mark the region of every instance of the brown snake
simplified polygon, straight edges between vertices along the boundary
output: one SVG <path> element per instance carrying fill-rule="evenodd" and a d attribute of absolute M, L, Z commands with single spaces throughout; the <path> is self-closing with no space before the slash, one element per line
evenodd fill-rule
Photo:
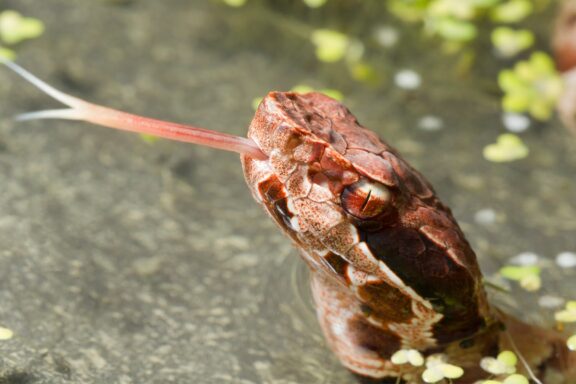
<path fill-rule="evenodd" d="M 313 296 L 321 326 L 330 346 L 345 367 L 364 378 L 393 382 L 421 383 L 422 367 L 409 367 L 392 364 L 389 357 L 401 348 L 417 349 L 425 355 L 443 352 L 452 363 L 464 368 L 464 375 L 453 383 L 471 384 L 488 376 L 479 366 L 480 359 L 506 349 L 516 350 L 527 363 L 518 369 L 525 373 L 527 366 L 544 383 L 576 383 L 576 354 L 569 351 L 560 334 L 526 324 L 507 316 L 489 304 L 482 283 L 482 276 L 474 253 L 448 208 L 438 199 L 429 183 L 373 132 L 362 127 L 344 105 L 320 93 L 305 94 L 272 92 L 262 101 L 250 126 L 247 139 L 145 118 L 94 105 L 57 91 L 14 64 L 6 63 L 14 70 L 54 97 L 71 107 L 66 110 L 44 111 L 23 115 L 23 119 L 40 118 L 63 118 L 84 120 L 111 127 L 151 134 L 240 152 L 246 180 L 255 198 L 297 247 L 311 271 Z"/>

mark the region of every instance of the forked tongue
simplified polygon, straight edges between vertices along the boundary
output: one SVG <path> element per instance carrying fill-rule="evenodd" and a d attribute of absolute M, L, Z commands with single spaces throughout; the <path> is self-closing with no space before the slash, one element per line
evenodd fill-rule
<path fill-rule="evenodd" d="M 60 119 L 81 120 L 112 128 L 151 135 L 173 140 L 197 144 L 223 150 L 245 154 L 253 158 L 262 160 L 268 158 L 251 139 L 195 127 L 153 119 L 127 113 L 90 103 L 62 92 L 49 85 L 15 63 L 0 58 L 0 62 L 7 66 L 19 75 L 50 96 L 69 107 L 68 109 L 45 110 L 21 114 L 16 117 L 18 121 L 41 119 Z"/>

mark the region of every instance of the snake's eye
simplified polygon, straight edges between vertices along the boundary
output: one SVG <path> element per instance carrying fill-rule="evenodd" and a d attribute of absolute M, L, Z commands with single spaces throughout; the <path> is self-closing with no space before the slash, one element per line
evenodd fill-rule
<path fill-rule="evenodd" d="M 379 183 L 367 181 L 363 179 L 345 188 L 341 195 L 341 200 L 342 206 L 348 213 L 361 219 L 367 219 L 375 217 L 382 213 L 389 205 L 391 198 L 391 194 L 387 187 Z"/>

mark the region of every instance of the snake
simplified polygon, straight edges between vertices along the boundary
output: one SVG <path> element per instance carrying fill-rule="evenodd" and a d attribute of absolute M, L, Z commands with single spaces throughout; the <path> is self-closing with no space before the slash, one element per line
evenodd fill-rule
<path fill-rule="evenodd" d="M 3 61 L 7 66 L 45 92 L 71 108 L 26 113 L 19 116 L 20 120 L 60 118 L 86 121 L 104 126 L 194 143 L 239 153 L 246 182 L 254 198 L 295 246 L 310 270 L 312 294 L 319 322 L 328 345 L 343 365 L 361 380 L 376 383 L 421 383 L 423 366 L 393 364 L 391 356 L 400 349 L 417 350 L 424 356 L 441 355 L 465 372 L 452 383 L 471 384 L 488 378 L 489 374 L 480 368 L 480 359 L 507 350 L 516 350 L 523 363 L 518 369 L 540 383 L 576 383 L 576 353 L 569 350 L 561 333 L 526 323 L 507 314 L 488 301 L 476 255 L 449 209 L 438 197 L 430 183 L 403 159 L 399 152 L 362 125 L 342 103 L 321 93 L 271 92 L 260 102 L 245 138 L 135 115 L 90 103 L 57 90 L 13 62 Z"/>

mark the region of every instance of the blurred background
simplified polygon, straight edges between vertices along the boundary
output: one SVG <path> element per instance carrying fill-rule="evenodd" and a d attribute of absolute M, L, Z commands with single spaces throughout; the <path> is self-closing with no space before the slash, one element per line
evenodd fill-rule
<path fill-rule="evenodd" d="M 116 0 L 0 0 L 0 52 L 66 92 L 97 103 L 138 114 L 244 135 L 259 100 L 271 90 L 319 90 L 343 101 L 359 119 L 397 149 L 430 180 L 463 227 L 489 280 L 508 291 L 495 297 L 506 309 L 548 326 L 576 289 L 576 137 L 569 128 L 571 108 L 563 108 L 564 125 L 555 112 L 557 104 L 567 100 L 568 78 L 555 68 L 552 43 L 559 2 L 539 0 L 211 0 Z M 295 250 L 253 201 L 243 180 L 237 155 L 104 129 L 77 122 L 45 121 L 15 123 L 12 115 L 58 105 L 5 68 L 0 68 L 0 383 L 343 383 L 355 382 L 325 346 L 310 300 L 306 272 Z"/>

